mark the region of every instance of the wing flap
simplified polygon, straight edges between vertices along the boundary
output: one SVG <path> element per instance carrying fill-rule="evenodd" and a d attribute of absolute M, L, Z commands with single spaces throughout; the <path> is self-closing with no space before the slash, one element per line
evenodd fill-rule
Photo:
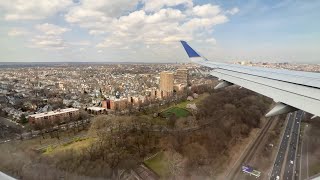
<path fill-rule="evenodd" d="M 320 116 L 320 114 L 318 108 L 320 104 L 320 101 L 314 98 L 312 98 L 298 94 L 286 91 L 280 88 L 276 88 L 271 86 L 269 86 L 263 83 L 265 81 L 262 79 L 256 78 L 255 81 L 249 80 L 251 78 L 248 78 L 240 77 L 236 75 L 229 72 L 218 72 L 214 71 L 210 73 L 214 76 L 232 83 L 236 84 L 240 86 L 256 92 L 269 97 L 275 100 L 275 102 L 281 102 L 289 105 L 298 109 L 301 109 L 313 114 L 316 115 Z M 276 80 L 271 80 L 276 83 L 277 83 Z M 296 85 L 294 86 L 298 86 L 300 85 Z M 251 75 L 246 75 L 249 76 Z"/>
<path fill-rule="evenodd" d="M 194 62 L 204 66 L 210 67 L 214 69 L 211 73 L 212 75 L 217 77 L 220 79 L 230 83 L 236 84 L 261 94 L 273 98 L 277 102 L 283 103 L 298 109 L 301 109 L 315 115 L 320 116 L 320 110 L 318 109 L 320 106 L 320 73 L 316 73 L 297 71 L 267 68 L 244 66 L 232 64 L 220 63 L 206 61 L 206 57 L 201 60 L 194 61 L 195 56 L 190 56 L 188 52 L 193 51 L 197 53 L 197 58 L 201 57 L 200 54 L 190 47 L 187 43 L 183 41 L 182 44 L 186 51 L 190 59 Z"/>

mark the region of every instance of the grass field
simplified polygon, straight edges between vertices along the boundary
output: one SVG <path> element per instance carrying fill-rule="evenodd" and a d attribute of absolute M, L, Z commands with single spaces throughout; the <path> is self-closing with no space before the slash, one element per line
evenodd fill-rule
<path fill-rule="evenodd" d="M 320 171 L 320 163 L 318 163 L 311 165 L 311 166 L 309 170 L 310 171 L 309 174 L 310 172 L 309 176 L 313 176 L 319 173 Z"/>
<path fill-rule="evenodd" d="M 191 104 L 195 103 L 196 105 L 198 104 L 207 97 L 210 95 L 208 93 L 204 93 L 204 94 L 199 95 L 199 98 L 195 99 L 192 101 L 183 101 L 167 108 L 163 110 L 161 114 L 165 117 L 169 117 L 173 114 L 175 114 L 177 118 L 182 117 L 186 117 L 190 115 L 191 114 L 186 108 L 187 104 Z"/>
<path fill-rule="evenodd" d="M 165 156 L 163 152 L 161 152 L 154 157 L 145 161 L 144 163 L 151 169 L 156 172 L 159 176 L 163 178 L 168 177 L 170 173 L 169 170 L 168 162 L 166 160 Z"/>
<path fill-rule="evenodd" d="M 205 93 L 200 95 L 199 96 L 198 98 L 193 100 L 194 101 L 183 101 L 174 106 L 174 107 L 185 108 L 186 108 L 186 105 L 192 103 L 192 104 L 195 103 L 197 105 L 198 104 L 203 100 L 209 96 L 209 93 Z"/>
<path fill-rule="evenodd" d="M 72 142 L 70 142 L 60 145 L 53 147 L 55 146 L 48 146 L 45 150 L 43 154 L 45 155 L 49 155 L 53 153 L 58 153 L 62 151 L 71 150 L 79 150 L 89 146 L 92 142 L 93 140 L 92 138 L 88 138 L 84 139 L 75 138 Z"/>
<path fill-rule="evenodd" d="M 177 107 L 173 107 L 161 113 L 164 117 L 169 117 L 173 114 L 175 114 L 175 116 L 179 118 L 182 117 L 186 117 L 190 115 L 191 114 L 188 110 L 181 108 Z"/>

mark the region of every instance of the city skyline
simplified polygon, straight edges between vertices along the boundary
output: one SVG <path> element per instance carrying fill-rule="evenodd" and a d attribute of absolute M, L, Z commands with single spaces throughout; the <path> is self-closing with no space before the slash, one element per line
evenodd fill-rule
<path fill-rule="evenodd" d="M 143 62 L 147 63 L 164 62 L 188 62 L 187 58 L 179 45 L 179 40 L 186 40 L 196 47 L 212 61 L 231 61 L 242 60 L 272 62 L 318 63 L 320 53 L 319 44 L 320 36 L 319 32 L 320 27 L 316 20 L 320 15 L 319 9 L 320 3 L 316 1 L 292 1 L 294 0 L 260 2 L 252 0 L 244 1 L 228 1 L 188 0 L 168 1 L 138 0 L 130 1 L 124 0 L 113 2 L 98 0 L 94 3 L 84 0 L 80 1 L 76 0 L 71 1 L 65 0 L 39 1 L 22 1 L 16 0 L 8 2 L 0 2 L 0 49 L 0 62 Z"/>

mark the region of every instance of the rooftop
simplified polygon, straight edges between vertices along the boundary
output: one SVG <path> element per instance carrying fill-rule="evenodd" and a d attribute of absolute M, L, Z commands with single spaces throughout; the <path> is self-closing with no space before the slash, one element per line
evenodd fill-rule
<path fill-rule="evenodd" d="M 48 112 L 35 114 L 28 116 L 30 117 L 39 118 L 47 116 L 57 115 L 58 114 L 62 114 L 64 113 L 77 111 L 80 109 L 74 108 L 65 108 L 67 109 L 62 109 Z"/>
<path fill-rule="evenodd" d="M 86 109 L 94 111 L 100 111 L 101 110 L 102 111 L 107 109 L 100 107 L 89 107 Z"/>

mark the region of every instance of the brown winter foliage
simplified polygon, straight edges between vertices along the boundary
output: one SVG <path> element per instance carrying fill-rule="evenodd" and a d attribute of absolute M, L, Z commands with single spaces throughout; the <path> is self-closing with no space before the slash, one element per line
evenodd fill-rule
<path fill-rule="evenodd" d="M 153 133 L 149 131 L 150 127 L 150 124 L 142 123 L 141 120 L 130 117 L 122 116 L 101 116 L 94 119 L 89 132 L 90 138 L 93 139 L 91 144 L 82 149 L 68 150 L 45 158 L 45 161 L 55 165 L 60 171 L 63 171 L 96 178 L 108 178 L 115 179 L 121 176 L 120 172 L 124 170 L 129 171 L 133 168 L 147 155 L 154 150 L 156 144 L 157 138 Z"/>
<path fill-rule="evenodd" d="M 260 117 L 264 115 L 271 104 L 271 100 L 248 90 L 235 88 L 229 88 L 222 91 L 213 92 L 207 99 L 205 99 L 199 107 L 199 111 L 197 117 L 200 129 L 196 131 L 188 133 L 177 133 L 166 138 L 164 145 L 168 150 L 178 152 L 188 159 L 184 167 L 184 172 L 182 175 L 184 178 L 188 177 L 192 179 L 197 179 L 205 177 L 213 177 L 219 173 L 223 168 L 228 158 L 228 149 L 234 144 L 243 138 L 248 136 L 252 128 L 258 128 L 260 124 Z M 182 176 L 179 173 L 174 176 Z"/>
<path fill-rule="evenodd" d="M 141 117 L 125 116 L 98 116 L 92 123 L 88 133 L 89 137 L 92 141 L 88 146 L 78 149 L 71 149 L 49 155 L 45 155 L 33 152 L 20 152 L 16 149 L 14 154 L 8 158 L 6 155 L 10 150 L 1 149 L 0 157 L 1 163 L 0 168 L 6 172 L 12 174 L 21 179 L 56 179 L 62 178 L 71 179 L 88 179 L 92 178 L 113 179 L 125 179 L 122 172 L 128 172 L 142 162 L 145 157 L 160 150 L 164 150 L 174 155 L 171 164 L 170 170 L 171 176 L 180 179 L 196 179 L 213 178 L 221 169 L 228 159 L 228 151 L 231 146 L 248 135 L 252 128 L 257 128 L 260 124 L 260 118 L 270 106 L 271 100 L 245 89 L 231 88 L 220 91 L 215 91 L 198 106 L 198 112 L 194 113 L 195 117 L 189 117 L 175 121 L 171 126 L 176 126 L 172 128 L 168 127 L 153 126 L 150 121 Z M 189 131 L 190 127 L 195 129 Z M 15 159 L 15 161 L 10 161 L 10 159 Z M 17 161 L 20 156 L 21 160 Z"/>

